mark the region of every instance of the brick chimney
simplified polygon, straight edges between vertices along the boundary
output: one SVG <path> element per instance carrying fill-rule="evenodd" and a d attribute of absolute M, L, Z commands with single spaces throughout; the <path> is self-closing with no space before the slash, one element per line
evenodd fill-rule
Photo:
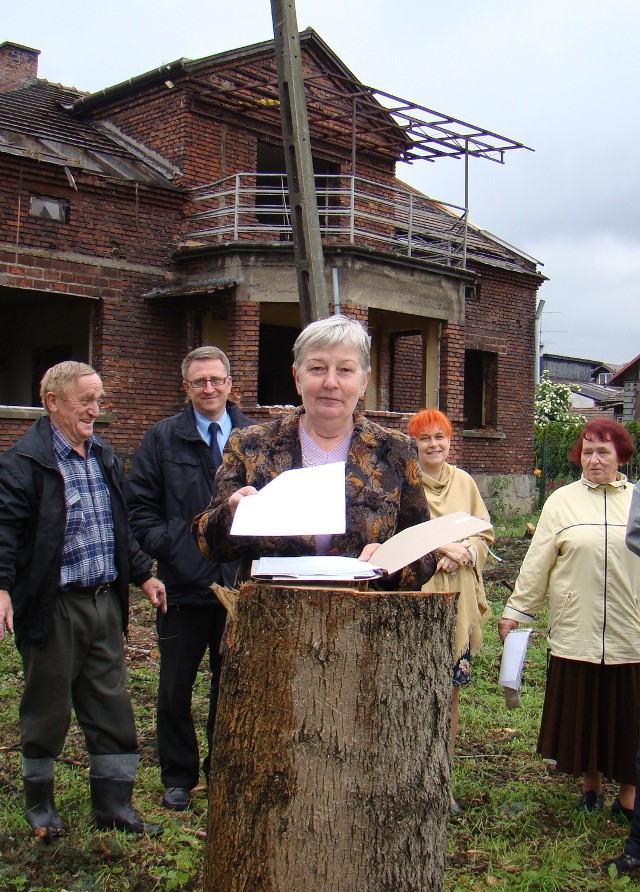
<path fill-rule="evenodd" d="M 37 79 L 39 50 L 6 41 L 0 44 L 0 93 L 12 91 L 26 82 Z"/>

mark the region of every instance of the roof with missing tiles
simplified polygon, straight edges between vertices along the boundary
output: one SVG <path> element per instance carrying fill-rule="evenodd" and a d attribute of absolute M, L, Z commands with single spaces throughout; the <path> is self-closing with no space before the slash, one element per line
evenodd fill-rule
<path fill-rule="evenodd" d="M 98 175 L 161 186 L 168 186 L 178 171 L 157 155 L 126 137 L 111 125 L 72 116 L 68 109 L 83 93 L 75 89 L 41 80 L 31 80 L 8 92 L 0 93 L 0 154 L 6 154 L 73 168 L 79 168 Z"/>

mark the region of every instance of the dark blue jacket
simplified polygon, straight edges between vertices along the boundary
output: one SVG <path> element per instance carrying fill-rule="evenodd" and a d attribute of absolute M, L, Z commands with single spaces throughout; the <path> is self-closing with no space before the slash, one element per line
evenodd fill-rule
<path fill-rule="evenodd" d="M 215 582 L 232 586 L 238 564 L 221 565 L 205 558 L 195 544 L 190 527 L 195 516 L 205 510 L 211 499 L 215 475 L 210 449 L 199 434 L 193 409 L 190 402 L 182 412 L 159 422 L 147 431 L 136 454 L 126 482 L 125 490 L 132 530 L 144 551 L 158 561 L 158 575 L 166 586 L 168 604 L 212 604 L 210 585 Z M 227 402 L 227 407 L 234 428 L 245 428 L 253 423 L 232 402 Z"/>
<path fill-rule="evenodd" d="M 55 600 L 58 595 L 66 520 L 63 476 L 58 467 L 52 443 L 49 417 L 42 417 L 33 424 L 19 441 L 0 457 L 0 588 L 9 591 L 14 611 L 14 625 L 17 642 L 44 643 L 50 631 Z M 110 492 L 115 536 L 115 559 L 118 575 L 115 583 L 121 604 L 123 632 L 128 627 L 129 581 L 140 584 L 151 577 L 151 563 L 130 534 L 123 492 L 123 469 L 111 446 L 98 438 L 94 447 Z"/>

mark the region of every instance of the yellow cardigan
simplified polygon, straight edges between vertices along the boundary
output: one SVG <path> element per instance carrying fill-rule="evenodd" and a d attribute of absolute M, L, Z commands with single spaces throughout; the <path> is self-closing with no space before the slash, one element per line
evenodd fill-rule
<path fill-rule="evenodd" d="M 470 646 L 472 653 L 476 653 L 482 645 L 481 623 L 490 615 L 482 579 L 482 573 L 489 547 L 494 541 L 493 529 L 489 529 L 466 540 L 471 546 L 473 565 L 462 567 L 452 573 L 438 572 L 422 587 L 423 591 L 437 592 L 460 591 L 454 642 L 454 660 L 458 660 Z M 489 521 L 489 514 L 473 478 L 466 472 L 444 462 L 440 481 L 422 472 L 422 479 L 428 506 L 432 519 L 460 510 Z"/>
<path fill-rule="evenodd" d="M 513 592 L 501 616 L 529 625 L 548 599 L 548 647 L 553 656 L 592 663 L 619 664 L 640 662 L 640 607 L 637 599 L 640 588 L 640 559 L 625 546 L 625 538 L 633 487 L 621 473 L 617 480 L 608 484 L 595 484 L 584 478 L 556 490 L 546 501 L 528 551 L 522 564 Z"/>

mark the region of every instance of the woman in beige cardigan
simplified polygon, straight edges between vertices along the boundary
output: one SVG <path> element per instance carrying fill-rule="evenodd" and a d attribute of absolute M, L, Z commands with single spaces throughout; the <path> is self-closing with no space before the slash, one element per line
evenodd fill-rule
<path fill-rule="evenodd" d="M 582 778 L 582 795 L 577 805 L 579 811 L 600 812 L 604 804 L 603 778 L 618 781 L 618 790 L 610 812 L 632 821 L 636 788 L 637 715 L 640 710 L 640 559 L 626 547 L 625 540 L 633 487 L 619 469 L 633 457 L 634 443 L 628 431 L 615 420 L 604 418 L 587 422 L 568 456 L 583 471 L 580 479 L 554 491 L 546 501 L 512 593 L 504 609 L 497 628 L 502 639 L 521 622 L 531 624 L 547 602 L 548 606 L 548 646 L 547 681 L 537 750 L 544 758 L 554 760 L 558 771 Z"/>
<path fill-rule="evenodd" d="M 422 586 L 423 591 L 444 592 L 459 591 L 457 616 L 454 644 L 454 657 L 449 754 L 453 755 L 458 727 L 458 700 L 459 688 L 470 683 L 471 654 L 479 652 L 482 642 L 481 623 L 491 614 L 486 599 L 482 578 L 482 572 L 489 548 L 494 539 L 493 529 L 488 529 L 480 534 L 442 548 L 437 553 L 438 562 L 434 576 Z M 452 428 L 448 417 L 436 409 L 425 409 L 413 416 L 408 425 L 408 433 L 415 439 L 427 503 L 432 519 L 460 510 L 489 521 L 489 514 L 475 483 L 468 473 L 447 463 L 450 448 Z M 452 799 L 452 813 L 459 810 L 457 803 Z"/>

